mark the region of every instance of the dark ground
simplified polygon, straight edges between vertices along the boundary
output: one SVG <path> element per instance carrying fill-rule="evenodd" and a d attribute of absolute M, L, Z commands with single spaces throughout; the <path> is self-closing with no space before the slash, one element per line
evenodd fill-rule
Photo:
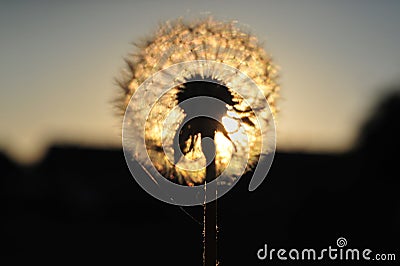
<path fill-rule="evenodd" d="M 21 167 L 8 160 L 5 156 L 0 156 L 1 182 L 0 265 L 9 265 L 5 261 L 15 264 L 48 264 L 57 265 L 66 262 L 78 263 L 85 262 L 91 265 L 110 260 L 112 265 L 121 265 L 120 261 L 133 265 L 202 265 L 202 227 L 185 214 L 179 207 L 166 204 L 155 199 L 142 190 L 130 175 L 121 150 L 104 150 L 66 146 L 58 146 L 50 149 L 45 159 L 38 164 L 30 167 Z M 269 175 L 261 186 L 253 192 L 246 191 L 250 176 L 244 176 L 230 192 L 219 200 L 218 218 L 220 227 L 219 240 L 219 257 L 223 265 L 275 265 L 279 260 L 258 261 L 256 253 L 265 244 L 272 248 L 299 249 L 308 248 L 321 249 L 330 246 L 336 247 L 336 239 L 343 236 L 348 240 L 348 248 L 372 249 L 374 253 L 396 253 L 397 265 L 400 258 L 400 223 L 399 174 L 400 98 L 398 93 L 386 99 L 362 130 L 357 146 L 350 152 L 343 154 L 323 154 L 277 153 Z M 184 208 L 198 220 L 203 220 L 201 207 Z M 333 264 L 345 264 L 336 260 Z M 379 263 L 388 266 L 389 261 Z"/>

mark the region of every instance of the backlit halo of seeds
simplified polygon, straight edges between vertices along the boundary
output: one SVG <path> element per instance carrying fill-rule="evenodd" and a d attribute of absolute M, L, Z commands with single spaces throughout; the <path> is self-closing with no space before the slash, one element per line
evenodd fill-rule
<path fill-rule="evenodd" d="M 262 47 L 254 36 L 243 31 L 233 22 L 220 22 L 210 18 L 189 23 L 182 20 L 165 23 L 156 33 L 153 38 L 138 45 L 136 53 L 131 55 L 126 59 L 127 67 L 123 78 L 118 82 L 123 91 L 117 105 L 125 112 L 123 137 L 124 151 L 131 153 L 132 157 L 145 167 L 151 163 L 164 177 L 177 183 L 192 186 L 204 183 L 205 175 L 204 160 L 199 143 L 200 139 L 192 135 L 193 149 L 184 156 L 198 161 L 199 165 L 195 170 L 181 167 L 169 159 L 171 152 L 170 137 L 184 119 L 185 113 L 179 108 L 177 95 L 186 88 L 187 84 L 194 81 L 203 81 L 219 84 L 227 88 L 232 95 L 233 103 L 227 106 L 228 111 L 221 121 L 228 135 L 217 132 L 215 136 L 216 149 L 216 168 L 219 175 L 232 163 L 234 156 L 246 158 L 247 162 L 244 171 L 249 170 L 257 164 L 260 155 L 275 152 L 275 132 L 273 116 L 276 112 L 275 102 L 278 96 L 279 88 L 275 81 L 277 75 L 276 69 Z M 141 103 L 151 107 L 149 113 L 141 112 L 135 106 L 135 113 L 129 110 L 135 93 L 146 80 L 151 91 L 146 91 L 147 95 L 140 99 Z M 135 138 L 144 133 L 145 150 L 135 149 Z M 127 129 L 136 125 L 144 125 L 144 132 L 135 131 Z M 233 184 L 238 177 L 232 174 L 229 178 L 221 181 Z M 151 80 L 160 70 L 162 74 L 155 80 Z M 186 62 L 184 66 L 173 69 L 173 66 Z M 240 141 L 242 135 L 246 135 L 246 142 Z M 245 142 L 247 149 L 240 147 Z M 150 162 L 146 158 L 150 157 Z"/>

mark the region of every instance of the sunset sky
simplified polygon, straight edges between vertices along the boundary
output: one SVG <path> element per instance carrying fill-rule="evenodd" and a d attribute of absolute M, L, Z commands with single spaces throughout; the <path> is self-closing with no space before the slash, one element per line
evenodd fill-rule
<path fill-rule="evenodd" d="M 258 36 L 281 69 L 281 100 L 279 106 L 281 111 L 277 118 L 279 150 L 342 151 L 350 148 L 357 136 L 360 124 L 368 117 L 376 102 L 387 93 L 386 86 L 399 82 L 400 66 L 400 1 L 184 1 L 146 1 L 0 1 L 0 149 L 21 162 L 29 162 L 39 159 L 49 144 L 64 142 L 107 147 L 120 145 L 120 120 L 114 115 L 111 102 L 117 90 L 114 81 L 124 65 L 123 57 L 134 50 L 131 43 L 151 35 L 160 22 L 179 17 L 190 18 L 209 13 L 220 19 L 234 19 L 247 26 Z"/>

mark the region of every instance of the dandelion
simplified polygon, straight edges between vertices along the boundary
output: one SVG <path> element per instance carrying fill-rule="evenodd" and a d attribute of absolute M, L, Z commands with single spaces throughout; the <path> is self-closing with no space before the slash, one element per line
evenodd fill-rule
<path fill-rule="evenodd" d="M 202 184 L 206 181 L 206 169 L 207 159 L 203 151 L 202 138 L 209 137 L 213 139 L 215 144 L 215 175 L 217 176 L 229 168 L 228 178 L 220 182 L 233 183 L 237 177 L 239 161 L 244 157 L 248 158 L 245 171 L 250 170 L 257 164 L 260 154 L 270 152 L 272 141 L 262 148 L 262 143 L 268 131 L 261 132 L 261 128 L 269 128 L 275 113 L 279 87 L 276 82 L 277 70 L 255 36 L 244 31 L 234 22 L 222 22 L 209 18 L 185 23 L 182 19 L 166 23 L 160 27 L 153 37 L 137 45 L 135 53 L 126 58 L 126 70 L 119 84 L 122 89 L 117 102 L 119 108 L 124 112 L 129 107 L 132 95 L 136 92 L 140 85 L 159 71 L 183 62 L 196 61 L 195 67 L 179 68 L 175 71 L 167 72 L 153 84 L 151 91 L 145 92 L 149 95 L 163 95 L 155 102 L 146 102 L 150 97 L 145 97 L 134 103 L 152 107 L 148 117 L 139 111 L 131 114 L 127 121 L 133 126 L 144 125 L 146 147 L 136 145 L 131 149 L 137 161 L 146 164 L 143 148 L 147 151 L 153 165 L 165 178 L 179 184 L 191 186 Z M 184 101 L 199 96 L 207 96 L 221 100 L 225 104 L 216 112 L 217 119 L 199 118 L 188 121 L 190 110 L 181 107 Z M 244 80 L 243 75 L 256 84 L 263 94 L 263 99 L 257 96 L 253 86 Z M 133 142 L 140 137 L 141 132 L 131 130 L 129 134 Z M 174 86 L 162 93 L 172 77 Z M 269 109 L 259 101 L 267 99 Z M 225 65 L 237 71 L 226 71 Z M 262 116 L 256 117 L 255 110 Z M 207 62 L 220 63 L 213 65 Z"/>

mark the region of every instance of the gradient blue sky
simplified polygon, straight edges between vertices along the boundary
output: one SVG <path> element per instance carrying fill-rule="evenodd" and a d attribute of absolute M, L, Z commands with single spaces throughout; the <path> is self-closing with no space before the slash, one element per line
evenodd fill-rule
<path fill-rule="evenodd" d="M 122 58 L 134 49 L 129 43 L 150 35 L 161 21 L 182 16 L 190 18 L 209 11 L 217 18 L 237 20 L 251 28 L 265 43 L 265 47 L 281 68 L 282 99 L 280 103 L 281 112 L 278 118 L 278 149 L 285 150 L 338 151 L 348 149 L 356 138 L 359 125 L 368 116 L 373 105 L 386 93 L 385 86 L 397 82 L 400 70 L 400 1 L 184 1 L 151 1 L 0 1 L 0 149 L 22 161 L 29 161 L 39 158 L 50 142 L 74 142 L 92 145 L 110 146 L 120 145 L 120 131 L 119 120 L 113 114 L 110 102 L 115 95 L 116 88 L 113 80 L 124 65 Z"/>

